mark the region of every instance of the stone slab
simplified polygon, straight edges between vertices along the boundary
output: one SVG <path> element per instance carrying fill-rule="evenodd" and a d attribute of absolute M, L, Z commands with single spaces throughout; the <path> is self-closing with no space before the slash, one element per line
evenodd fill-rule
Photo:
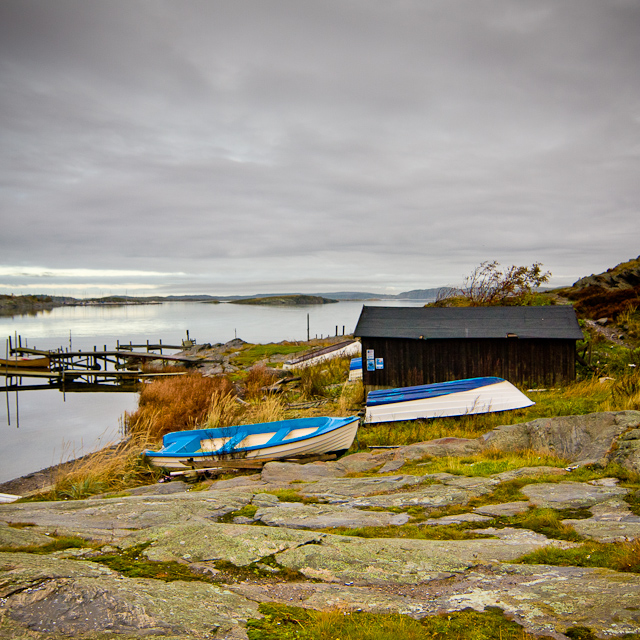
<path fill-rule="evenodd" d="M 498 539 L 464 540 L 453 541 L 402 539 L 367 539 L 327 534 L 320 544 L 303 545 L 278 554 L 277 559 L 283 565 L 299 571 L 310 578 L 330 582 L 417 584 L 425 581 L 447 577 L 483 562 L 510 562 L 524 554 L 556 542 L 545 539 L 531 539 L 509 543 Z"/>
<path fill-rule="evenodd" d="M 401 490 L 402 488 L 420 485 L 423 481 L 422 476 L 404 475 L 367 477 L 353 478 L 337 478 L 320 480 L 312 484 L 304 484 L 298 485 L 298 490 L 302 495 L 318 498 L 330 503 L 348 502 L 351 498 Z"/>
<path fill-rule="evenodd" d="M 639 576 L 603 570 L 529 565 L 485 565 L 467 570 L 446 579 L 417 584 L 378 588 L 337 583 L 315 583 L 307 582 L 265 586 L 248 583 L 231 586 L 232 590 L 256 602 L 279 602 L 323 610 L 366 611 L 376 613 L 398 613 L 419 618 L 445 612 L 459 611 L 467 607 L 481 611 L 490 605 L 505 610 L 506 616 L 521 624 L 530 634 L 564 638 L 562 632 L 573 626 L 591 627 L 598 637 L 614 638 L 627 633 L 637 633 L 640 626 L 640 611 L 637 605 L 637 594 L 640 587 Z"/>
<path fill-rule="evenodd" d="M 464 513 L 454 515 L 446 516 L 439 518 L 429 519 L 422 522 L 421 525 L 434 526 L 444 526 L 453 524 L 470 523 L 478 522 L 480 523 L 489 521 L 493 518 L 475 513 Z"/>
<path fill-rule="evenodd" d="M 194 563 L 212 562 L 223 560 L 238 566 L 242 566 L 257 562 L 264 558 L 299 546 L 320 544 L 327 534 L 274 527 L 250 526 L 233 524 L 199 523 L 188 523 L 162 526 L 133 533 L 118 543 L 124 549 L 143 543 L 150 543 L 143 553 L 151 560 L 160 561 L 176 561 Z"/>
<path fill-rule="evenodd" d="M 627 494 L 629 490 L 621 487 L 596 486 L 586 483 L 566 481 L 558 483 L 543 483 L 526 485 L 521 490 L 534 505 L 541 507 L 558 509 L 587 508 L 615 497 L 619 497 Z"/>
<path fill-rule="evenodd" d="M 16 548 L 30 546 L 43 546 L 51 542 L 51 538 L 47 536 L 44 532 L 39 531 L 31 527 L 25 528 L 16 528 L 8 526 L 4 523 L 0 527 L 0 547 L 9 548 Z"/>
<path fill-rule="evenodd" d="M 60 559 L 29 554 L 0 554 L 0 581 L 3 597 L 0 621 L 0 638 L 30 637 L 21 633 L 42 634 L 47 637 L 69 637 L 82 638 L 162 636 L 168 638 L 243 638 L 247 618 L 259 616 L 256 603 L 223 587 L 199 582 L 167 582 L 143 579 L 125 579 L 101 565 L 89 562 Z"/>
<path fill-rule="evenodd" d="M 483 515 L 498 517 L 510 517 L 527 511 L 532 505 L 526 501 L 515 502 L 487 505 L 474 508 L 474 512 Z"/>
<path fill-rule="evenodd" d="M 277 506 L 261 508 L 255 513 L 254 519 L 269 526 L 286 527 L 296 529 L 318 529 L 342 527 L 349 528 L 398 526 L 408 522 L 409 516 L 403 513 L 398 514 L 381 511 L 365 511 L 360 509 L 348 508 L 335 505 L 319 505 L 295 503 L 281 503 Z"/>
<path fill-rule="evenodd" d="M 72 501 L 18 503 L 0 505 L 0 521 L 11 522 L 23 522 L 91 535 L 98 534 L 110 535 L 116 537 L 128 534 L 131 530 L 147 528 L 171 522 L 182 522 L 190 520 L 215 520 L 226 514 L 239 509 L 251 502 L 254 494 L 238 491 L 224 491 L 218 492 L 204 491 L 169 495 L 135 496 L 107 499 L 92 499 Z"/>

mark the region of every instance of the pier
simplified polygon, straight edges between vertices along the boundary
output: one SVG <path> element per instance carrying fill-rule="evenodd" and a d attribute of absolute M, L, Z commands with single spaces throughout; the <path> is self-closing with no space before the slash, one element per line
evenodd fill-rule
<path fill-rule="evenodd" d="M 135 392 L 139 384 L 146 380 L 185 374 L 185 369 L 194 364 L 195 358 L 166 354 L 166 350 L 182 350 L 193 345 L 194 341 L 190 340 L 187 331 L 187 340 L 180 345 L 153 344 L 148 341 L 144 344 L 118 343 L 115 349 L 109 351 L 106 346 L 101 350 L 96 347 L 91 351 L 41 350 L 23 347 L 21 337 L 17 336 L 14 343 L 8 337 L 4 358 L 0 358 L 0 377 L 4 378 L 4 386 L 0 386 L 0 392 L 52 389 L 57 389 L 64 393 L 69 392 Z M 171 367 L 178 369 L 174 371 L 163 369 Z"/>

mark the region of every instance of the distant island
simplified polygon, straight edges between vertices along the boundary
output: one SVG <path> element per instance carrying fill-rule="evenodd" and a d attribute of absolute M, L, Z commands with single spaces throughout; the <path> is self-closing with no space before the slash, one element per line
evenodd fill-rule
<path fill-rule="evenodd" d="M 69 296 L 29 295 L 0 294 L 0 316 L 32 315 L 61 306 L 107 306 L 157 304 L 167 302 L 186 302 L 215 304 L 222 302 L 275 306 L 293 306 L 325 304 L 348 301 L 389 300 L 421 300 L 430 301 L 435 300 L 440 288 L 407 291 L 397 294 L 385 294 L 357 291 L 322 292 L 311 295 L 303 293 L 287 294 L 270 293 L 251 296 L 234 295 L 222 296 L 215 296 L 204 294 L 191 294 L 160 296 L 145 296 L 113 295 L 101 297 L 77 299 Z"/>
<path fill-rule="evenodd" d="M 326 298 L 321 296 L 305 295 L 282 295 L 278 296 L 257 297 L 234 300 L 229 302 L 235 304 L 256 305 L 279 306 L 317 305 L 322 304 L 338 303 L 338 300 Z"/>

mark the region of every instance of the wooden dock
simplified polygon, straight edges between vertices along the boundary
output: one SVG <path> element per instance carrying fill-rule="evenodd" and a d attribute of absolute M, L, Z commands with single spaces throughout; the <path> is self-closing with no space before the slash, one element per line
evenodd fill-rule
<path fill-rule="evenodd" d="M 166 354 L 163 350 L 171 349 L 178 350 L 185 348 L 180 346 L 147 343 L 142 345 L 118 344 L 115 350 L 93 348 L 92 351 L 71 351 L 67 350 L 47 351 L 23 347 L 20 338 L 14 346 L 9 338 L 7 342 L 6 357 L 0 360 L 0 376 L 5 378 L 5 385 L 0 387 L 0 391 L 38 390 L 55 388 L 63 392 L 101 391 L 106 392 L 133 392 L 142 381 L 185 374 L 185 369 L 200 361 L 193 358 Z M 45 366 L 34 366 L 30 360 L 45 362 Z M 147 366 L 152 362 L 156 365 L 155 370 Z M 175 366 L 175 371 L 163 370 Z M 136 351 L 137 347 L 146 351 Z"/>

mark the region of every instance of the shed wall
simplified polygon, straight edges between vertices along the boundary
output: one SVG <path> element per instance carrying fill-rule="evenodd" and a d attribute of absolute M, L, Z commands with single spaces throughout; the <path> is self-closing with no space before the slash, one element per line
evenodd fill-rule
<path fill-rule="evenodd" d="M 544 387 L 575 380 L 575 340 L 511 339 L 472 339 L 420 340 L 362 337 L 363 369 L 363 382 L 367 390 L 382 387 L 400 387 L 434 383 L 483 376 L 497 376 L 516 384 L 531 387 Z M 384 358 L 384 368 L 373 371 L 367 371 L 367 350 L 373 350 L 375 358 Z"/>

